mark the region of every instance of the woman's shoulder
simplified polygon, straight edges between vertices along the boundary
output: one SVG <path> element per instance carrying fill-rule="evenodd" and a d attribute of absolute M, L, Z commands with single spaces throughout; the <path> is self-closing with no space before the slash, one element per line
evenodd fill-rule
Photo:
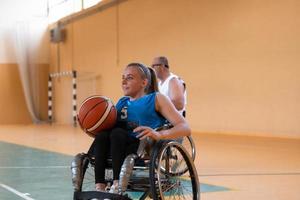
<path fill-rule="evenodd" d="M 125 96 L 121 97 L 118 101 L 116 105 L 117 105 L 117 107 L 124 104 L 125 103 L 130 99 L 128 96 Z"/>
<path fill-rule="evenodd" d="M 165 95 L 158 92 L 157 92 L 155 96 L 156 102 L 158 104 L 164 105 L 170 103 L 170 99 L 166 96 Z"/>
<path fill-rule="evenodd" d="M 120 98 L 119 101 L 126 101 L 130 99 L 130 97 L 128 96 L 124 96 Z"/>
<path fill-rule="evenodd" d="M 149 94 L 148 94 L 144 97 L 151 99 L 155 99 L 157 101 L 159 99 L 163 99 L 167 98 L 167 97 L 159 92 L 154 92 Z"/>
<path fill-rule="evenodd" d="M 156 97 L 162 95 L 158 92 L 152 92 L 154 93 L 150 93 L 144 96 L 144 98 L 151 100 L 156 99 Z"/>
<path fill-rule="evenodd" d="M 164 95 L 162 93 L 158 92 L 152 92 L 154 93 L 150 93 L 145 96 L 154 97 Z"/>
<path fill-rule="evenodd" d="M 148 94 L 145 96 L 153 97 L 151 96 L 156 96 L 158 92 L 153 92 Z"/>
<path fill-rule="evenodd" d="M 155 92 L 154 95 L 156 98 L 167 98 L 165 95 L 159 92 Z"/>

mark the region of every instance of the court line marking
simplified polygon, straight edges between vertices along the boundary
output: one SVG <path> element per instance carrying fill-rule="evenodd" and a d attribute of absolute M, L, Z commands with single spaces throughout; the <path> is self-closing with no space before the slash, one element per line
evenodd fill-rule
<path fill-rule="evenodd" d="M 222 174 L 224 173 L 216 174 L 199 174 L 198 176 L 204 177 L 215 176 L 275 176 L 280 175 L 278 176 L 287 175 L 300 175 L 300 172 L 281 172 L 283 173 L 277 172 L 279 173 L 226 173 Z"/>
<path fill-rule="evenodd" d="M 30 194 L 26 193 L 22 193 L 9 186 L 6 185 L 0 182 L 0 186 L 5 189 L 21 197 L 26 200 L 36 200 L 32 198 L 27 196 L 28 195 Z"/>
<path fill-rule="evenodd" d="M 55 169 L 64 168 L 62 169 L 69 168 L 71 167 L 69 166 L 0 166 L 0 169 L 53 169 L 51 168 Z"/>

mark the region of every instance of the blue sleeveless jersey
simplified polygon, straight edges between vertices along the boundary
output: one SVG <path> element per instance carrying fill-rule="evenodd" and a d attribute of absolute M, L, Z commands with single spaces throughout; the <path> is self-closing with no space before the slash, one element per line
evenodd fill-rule
<path fill-rule="evenodd" d="M 126 96 L 121 98 L 116 105 L 117 110 L 118 114 L 118 122 L 119 124 L 123 124 L 123 128 L 126 128 L 131 136 L 135 137 L 136 133 L 135 132 L 134 134 L 132 130 L 138 126 L 146 126 L 150 127 L 154 129 L 160 127 L 165 123 L 166 119 L 157 112 L 156 113 L 155 107 L 155 103 L 156 93 L 153 93 L 143 96 L 138 99 L 134 100 L 131 101 L 129 97 Z"/>

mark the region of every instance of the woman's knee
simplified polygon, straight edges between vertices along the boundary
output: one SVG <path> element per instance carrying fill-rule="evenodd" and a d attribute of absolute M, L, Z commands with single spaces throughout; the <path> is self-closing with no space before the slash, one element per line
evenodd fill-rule
<path fill-rule="evenodd" d="M 123 140 L 126 140 L 127 135 L 127 131 L 121 128 L 116 128 L 112 129 L 112 130 L 110 134 L 110 139 L 113 140 L 121 140 L 119 139 Z"/>
<path fill-rule="evenodd" d="M 94 144 L 96 145 L 100 143 L 107 142 L 109 139 L 109 132 L 105 131 L 101 131 L 103 132 L 99 132 L 95 137 Z"/>

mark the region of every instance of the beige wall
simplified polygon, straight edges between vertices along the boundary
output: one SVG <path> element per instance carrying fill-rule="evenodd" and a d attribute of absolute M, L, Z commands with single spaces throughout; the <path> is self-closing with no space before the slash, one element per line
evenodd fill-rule
<path fill-rule="evenodd" d="M 178 74 L 188 83 L 188 120 L 194 131 L 251 134 L 259 134 L 275 136 L 300 136 L 300 77 L 299 59 L 300 43 L 300 22 L 299 1 L 293 0 L 259 1 L 233 0 L 223 1 L 191 0 L 187 1 L 177 0 L 153 0 L 149 1 L 129 0 L 120 4 L 79 20 L 67 25 L 67 40 L 60 45 L 60 65 L 57 64 L 57 45 L 51 44 L 51 71 L 63 71 L 72 69 L 79 71 L 78 90 L 79 101 L 88 96 L 95 93 L 110 96 L 115 102 L 122 94 L 120 87 L 120 78 L 123 67 L 130 62 L 139 61 L 149 64 L 154 56 L 161 55 L 166 55 L 170 60 L 171 69 Z M 65 123 L 71 123 L 71 91 L 70 80 L 65 79 L 57 80 L 55 87 L 55 116 L 58 122 Z"/>
<path fill-rule="evenodd" d="M 2 114 L 0 116 L 0 124 L 27 124 L 32 123 L 25 101 L 25 99 L 17 64 L 0 64 L 0 92 L 1 96 L 0 101 L 0 110 Z M 33 97 L 37 103 L 36 107 L 38 118 L 43 120 L 47 120 L 47 82 L 48 76 L 49 64 L 39 64 L 38 66 L 37 77 L 35 77 L 39 83 L 36 87 L 39 95 Z"/>
<path fill-rule="evenodd" d="M 37 116 L 40 120 L 45 121 L 49 120 L 48 119 L 48 80 L 49 68 L 49 64 L 44 64 L 46 63 L 42 64 L 37 64 L 37 73 L 36 71 L 37 77 L 35 78 L 39 79 L 37 81 L 38 84 L 36 85 L 37 89 L 37 94 L 34 98 L 36 103 L 35 107 L 37 111 Z"/>
<path fill-rule="evenodd" d="M 42 119 L 47 119 L 47 83 L 49 67 L 49 41 L 48 34 L 45 33 L 48 24 L 47 15 L 47 0 L 33 1 L 25 1 L 14 0 L 10 1 L 1 1 L 0 12 L 0 98 L 0 109 L 1 113 L 0 120 L 0 125 L 5 124 L 16 124 L 21 123 L 23 124 L 32 123 L 25 101 L 25 97 L 20 76 L 18 63 L 22 63 L 22 71 L 28 70 L 26 75 L 32 75 L 30 81 L 30 87 L 37 92 L 32 92 L 32 97 L 36 103 L 35 108 L 38 117 Z"/>
<path fill-rule="evenodd" d="M 0 92 L 1 96 L 0 103 L 0 108 L 1 112 L 0 119 L 0 124 L 4 124 L 25 123 L 30 123 L 31 121 L 30 117 L 25 104 L 25 101 L 19 75 L 18 68 L 17 64 L 0 64 L 0 71 L 1 69 L 0 78 Z"/>

